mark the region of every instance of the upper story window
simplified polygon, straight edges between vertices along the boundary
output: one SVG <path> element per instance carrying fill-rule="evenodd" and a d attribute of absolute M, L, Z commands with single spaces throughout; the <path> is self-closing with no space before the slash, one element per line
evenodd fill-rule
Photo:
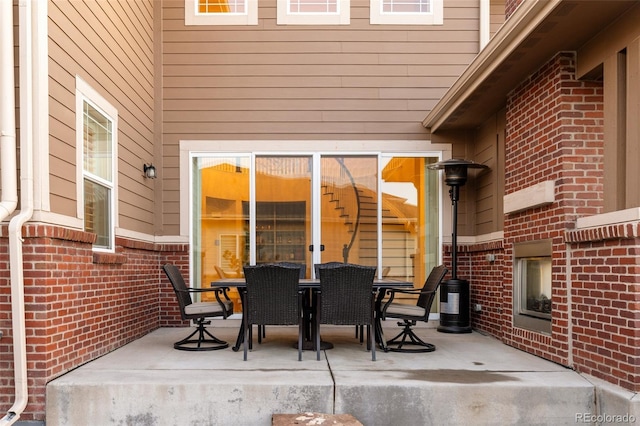
<path fill-rule="evenodd" d="M 185 0 L 185 25 L 257 25 L 258 9 L 258 0 Z"/>
<path fill-rule="evenodd" d="M 280 25 L 348 25 L 350 22 L 350 0 L 277 0 L 277 23 Z"/>
<path fill-rule="evenodd" d="M 370 20 L 371 24 L 393 24 L 416 25 L 443 25 L 443 4 L 444 0 L 371 0 L 370 5 Z"/>
<path fill-rule="evenodd" d="M 115 167 L 117 155 L 117 110 L 82 80 L 77 77 L 76 84 L 76 125 L 78 184 L 78 216 L 84 220 L 84 230 L 98 235 L 94 244 L 94 249 L 113 252 L 115 244 L 115 203 L 116 173 Z"/>

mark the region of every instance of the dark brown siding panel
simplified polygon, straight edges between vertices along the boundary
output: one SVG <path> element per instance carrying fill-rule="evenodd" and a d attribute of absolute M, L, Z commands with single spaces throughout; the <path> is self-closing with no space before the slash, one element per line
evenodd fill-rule
<path fill-rule="evenodd" d="M 477 171 L 473 173 L 471 185 L 475 188 L 476 216 L 474 234 L 486 234 L 492 232 L 498 231 L 494 215 L 496 208 L 496 184 L 495 179 L 499 178 L 499 174 L 496 172 L 495 167 L 497 163 L 497 149 L 498 131 L 496 123 L 496 117 L 492 116 L 478 129 L 474 155 L 474 161 L 487 165 L 490 169 L 479 174 Z"/>
<path fill-rule="evenodd" d="M 75 79 L 77 74 L 118 110 L 118 172 L 119 226 L 124 229 L 153 235 L 153 184 L 142 177 L 142 165 L 153 161 L 153 8 L 155 3 L 150 0 L 116 2 L 100 2 L 58 1 L 49 3 L 49 42 L 51 163 L 51 208 L 54 213 L 76 216 L 76 201 Z"/>

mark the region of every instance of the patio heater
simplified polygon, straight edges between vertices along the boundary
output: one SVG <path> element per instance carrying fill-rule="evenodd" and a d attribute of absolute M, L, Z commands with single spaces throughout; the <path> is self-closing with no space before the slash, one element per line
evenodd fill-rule
<path fill-rule="evenodd" d="M 440 290 L 440 326 L 436 329 L 440 332 L 451 333 L 471 333 L 469 312 L 470 300 L 469 281 L 457 278 L 457 209 L 459 197 L 459 188 L 466 183 L 468 169 L 472 168 L 479 169 L 487 169 L 485 165 L 462 159 L 450 159 L 429 165 L 428 168 L 434 170 L 444 170 L 445 183 L 450 187 L 449 193 L 452 205 L 452 278 L 441 283 Z"/>

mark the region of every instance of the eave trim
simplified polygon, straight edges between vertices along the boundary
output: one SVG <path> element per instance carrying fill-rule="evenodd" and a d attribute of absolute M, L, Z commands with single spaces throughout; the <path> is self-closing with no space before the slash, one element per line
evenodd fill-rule
<path fill-rule="evenodd" d="M 498 66 L 502 64 L 509 55 L 516 51 L 519 45 L 530 36 L 537 26 L 541 23 L 561 4 L 563 0 L 527 0 L 522 3 L 497 32 L 485 48 L 481 51 L 458 79 L 429 113 L 422 122 L 423 126 L 433 133 L 455 112 L 457 108 L 475 92 L 481 84 L 491 76 Z"/>

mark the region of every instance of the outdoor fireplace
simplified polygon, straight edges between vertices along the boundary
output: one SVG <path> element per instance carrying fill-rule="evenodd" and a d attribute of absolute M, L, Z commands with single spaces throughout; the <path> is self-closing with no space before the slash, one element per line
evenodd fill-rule
<path fill-rule="evenodd" d="M 514 324 L 519 327 L 545 332 L 550 332 L 550 323 L 552 311 L 552 247 L 551 240 L 541 240 L 532 242 L 518 243 L 514 247 Z"/>

